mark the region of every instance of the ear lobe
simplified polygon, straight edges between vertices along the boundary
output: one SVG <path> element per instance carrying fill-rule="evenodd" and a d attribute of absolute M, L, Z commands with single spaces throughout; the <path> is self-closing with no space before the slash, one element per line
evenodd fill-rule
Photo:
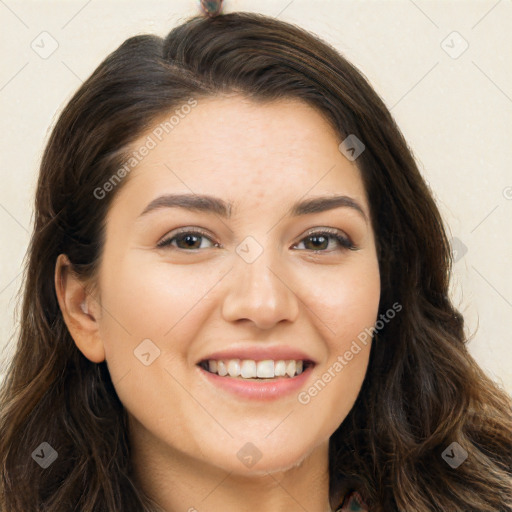
<path fill-rule="evenodd" d="M 56 260 L 55 273 L 55 290 L 64 321 L 78 349 L 90 360 L 97 363 L 105 361 L 105 353 L 99 329 L 99 322 L 101 318 L 101 307 L 94 297 L 86 291 L 85 285 L 72 270 L 72 265 L 66 254 L 60 254 Z"/>

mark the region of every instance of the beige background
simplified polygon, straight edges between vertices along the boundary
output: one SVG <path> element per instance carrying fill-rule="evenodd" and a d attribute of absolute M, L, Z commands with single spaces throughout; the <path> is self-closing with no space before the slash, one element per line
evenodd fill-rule
<path fill-rule="evenodd" d="M 438 1 L 416 0 L 386 1 L 226 0 L 225 11 L 253 10 L 304 26 L 329 41 L 366 75 L 393 113 L 433 191 L 458 252 L 452 283 L 453 298 L 466 317 L 470 351 L 489 375 L 512 393 L 512 289 L 510 220 L 512 212 L 512 31 L 512 2 L 508 0 L 476 1 Z M 2 112 L 0 214 L 0 348 L 4 347 L 3 360 L 11 356 L 16 329 L 15 306 L 21 279 L 21 268 L 32 224 L 32 205 L 37 168 L 46 139 L 58 113 L 80 84 L 109 52 L 131 35 L 149 32 L 164 35 L 177 23 L 198 12 L 198 1 L 111 1 L 100 0 L 32 1 L 0 0 L 1 43 L 0 98 Z"/>

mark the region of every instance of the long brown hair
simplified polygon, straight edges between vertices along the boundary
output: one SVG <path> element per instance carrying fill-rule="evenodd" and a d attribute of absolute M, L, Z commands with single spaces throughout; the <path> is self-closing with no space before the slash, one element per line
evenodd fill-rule
<path fill-rule="evenodd" d="M 151 511 L 157 508 L 133 478 L 127 429 L 127 417 L 110 378 L 106 363 L 92 363 L 78 350 L 63 320 L 53 283 L 57 255 L 67 253 L 75 271 L 86 282 L 94 282 L 104 242 L 106 213 L 123 182 L 99 200 L 94 192 L 120 169 L 134 140 L 146 132 L 162 115 L 194 98 L 199 99 L 225 92 L 239 92 L 258 102 L 298 97 L 325 115 L 343 141 L 350 133 L 365 143 L 365 151 L 356 159 L 367 191 L 377 245 L 381 279 L 380 314 L 397 302 L 403 306 L 402 312 L 380 330 L 372 345 L 368 370 L 355 406 L 330 439 L 330 499 L 334 508 L 347 490 L 358 489 L 373 512 L 414 512 L 451 511 L 494 512 L 512 510 L 512 418 L 510 397 L 486 376 L 468 352 L 461 315 L 447 297 L 452 257 L 440 214 L 403 137 L 385 105 L 362 74 L 329 45 L 299 27 L 258 14 L 232 13 L 211 18 L 195 16 L 171 31 L 165 39 L 148 34 L 130 38 L 105 59 L 71 99 L 58 119 L 43 155 L 35 199 L 35 223 L 25 267 L 24 288 L 19 339 L 0 394 L 0 508 L 7 512 L 50 511 L 54 512 Z M 44 441 L 57 452 L 57 461 L 43 469 L 31 456 Z M 455 469 L 442 454 L 453 443 L 467 452 L 467 459 Z"/>

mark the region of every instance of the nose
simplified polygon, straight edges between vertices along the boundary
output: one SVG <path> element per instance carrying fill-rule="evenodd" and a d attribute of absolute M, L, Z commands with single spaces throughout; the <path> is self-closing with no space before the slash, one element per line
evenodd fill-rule
<path fill-rule="evenodd" d="M 223 316 L 226 321 L 233 322 L 244 320 L 251 322 L 260 329 L 269 329 L 280 322 L 286 320 L 292 322 L 296 320 L 299 312 L 299 300 L 294 291 L 294 286 L 289 274 L 278 261 L 278 256 L 273 250 L 265 249 L 259 257 L 250 264 L 238 255 L 235 263 L 235 267 L 231 273 L 231 278 L 228 284 L 229 290 L 225 297 L 222 310 Z"/>

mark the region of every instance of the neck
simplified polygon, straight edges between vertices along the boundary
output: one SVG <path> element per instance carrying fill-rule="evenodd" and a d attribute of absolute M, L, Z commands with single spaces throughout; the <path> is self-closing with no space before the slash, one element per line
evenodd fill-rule
<path fill-rule="evenodd" d="M 166 512 L 254 512 L 255 508 L 269 512 L 288 512 L 292 510 L 306 510 L 310 512 L 331 512 L 329 500 L 328 442 L 317 447 L 296 465 L 283 471 L 265 472 L 256 475 L 244 475 L 222 469 L 206 462 L 189 456 L 168 446 L 151 449 L 152 444 L 139 435 L 133 435 L 131 441 L 133 466 L 135 478 L 145 493 L 151 498 Z"/>

